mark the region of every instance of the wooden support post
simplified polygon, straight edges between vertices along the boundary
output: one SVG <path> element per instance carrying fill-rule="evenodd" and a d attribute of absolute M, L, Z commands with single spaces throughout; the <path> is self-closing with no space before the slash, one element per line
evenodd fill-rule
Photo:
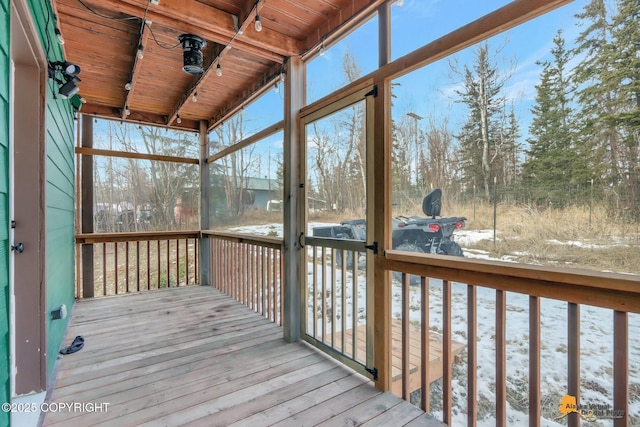
<path fill-rule="evenodd" d="M 304 180 L 301 165 L 302 160 L 301 156 L 302 134 L 297 116 L 299 110 L 304 104 L 304 68 L 300 58 L 291 57 L 286 64 L 284 127 L 284 151 L 283 155 L 284 173 L 284 237 L 284 293 L 283 297 L 284 313 L 283 321 L 284 337 L 286 341 L 293 342 L 300 339 L 302 327 L 302 309 L 304 293 L 302 291 L 303 282 L 301 278 L 302 259 L 303 253 L 299 245 L 299 241 L 304 229 Z"/>
<path fill-rule="evenodd" d="M 373 228 L 373 241 L 378 242 L 378 254 L 374 255 L 373 286 L 368 286 L 368 298 L 373 298 L 373 303 L 367 307 L 373 306 L 373 313 L 369 313 L 369 321 L 374 321 L 373 336 L 373 365 L 377 371 L 376 387 L 384 391 L 390 390 L 392 385 L 391 304 L 391 285 L 390 272 L 384 268 L 384 250 L 391 247 L 391 140 L 390 81 L 384 78 L 377 78 L 374 83 L 377 88 L 377 95 L 373 103 L 373 129 L 372 160 L 368 164 L 368 187 L 376 189 L 370 201 L 373 207 L 372 212 L 368 212 L 368 222 Z M 385 3 L 378 8 L 379 59 L 380 68 L 390 62 L 390 20 L 389 5 Z"/>
<path fill-rule="evenodd" d="M 94 214 L 93 209 L 94 203 L 93 180 L 93 155 L 83 155 L 81 162 L 81 200 L 82 206 L 81 229 L 82 233 L 94 233 L 93 222 Z M 82 244 L 82 298 L 94 298 L 94 251 L 93 244 Z M 86 115 L 82 115 L 82 132 L 81 143 L 82 147 L 93 148 L 93 117 Z"/>
<path fill-rule="evenodd" d="M 210 175 L 210 168 L 207 161 L 208 155 L 208 135 L 207 131 L 208 123 L 202 120 L 200 123 L 200 216 L 200 230 L 208 230 L 210 226 L 209 217 L 210 219 L 210 194 L 211 190 Z M 199 256 L 200 273 L 196 280 L 199 280 L 200 285 L 208 286 L 211 285 L 210 277 L 211 271 L 210 258 L 210 238 L 206 235 L 201 235 L 199 242 L 200 249 Z"/>

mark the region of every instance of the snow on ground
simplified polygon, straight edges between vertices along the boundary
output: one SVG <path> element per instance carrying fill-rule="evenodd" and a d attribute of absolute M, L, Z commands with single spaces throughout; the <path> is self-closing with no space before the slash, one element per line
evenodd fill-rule
<path fill-rule="evenodd" d="M 613 310 L 581 305 L 581 351 L 581 404 L 613 405 Z M 567 393 L 567 302 L 548 299 L 541 299 L 541 381 L 543 426 L 552 427 L 566 424 L 566 420 L 556 420 L 560 415 L 558 408 L 561 397 Z M 527 295 L 508 292 L 507 297 L 507 363 L 508 425 L 528 425 L 529 299 Z M 494 348 L 496 292 L 490 289 L 477 287 L 477 361 L 479 417 L 478 425 L 482 427 L 495 425 L 494 413 L 495 389 L 495 352 Z M 640 315 L 629 314 L 629 374 L 630 396 L 629 407 L 630 425 L 640 425 Z M 349 271 L 346 275 L 345 290 L 347 328 L 351 327 L 354 296 L 357 303 L 357 317 L 360 324 L 365 321 L 366 281 L 362 271 L 354 277 Z M 452 310 L 453 340 L 467 343 L 467 284 L 453 283 L 452 288 Z M 453 366 L 453 425 L 466 425 L 466 400 L 467 378 L 465 357 L 462 363 Z M 430 279 L 430 327 L 442 332 L 442 280 Z M 329 292 L 325 293 L 328 312 L 331 307 L 331 269 L 309 264 L 308 281 L 310 292 L 316 275 L 318 315 L 322 304 L 322 276 L 326 277 Z M 463 230 L 456 233 L 456 240 L 463 247 L 480 240 L 493 238 L 492 230 Z M 253 227 L 239 227 L 228 230 L 233 232 L 282 236 L 282 224 L 271 224 Z M 419 323 L 421 306 L 419 287 L 410 287 L 410 319 Z M 392 289 L 392 317 L 401 317 L 401 287 L 395 280 Z M 335 330 L 341 330 L 342 298 L 341 272 L 336 270 L 336 309 L 340 315 Z M 313 332 L 313 295 L 308 295 L 308 331 Z M 488 253 L 479 250 L 471 251 L 465 249 L 466 257 L 489 258 Z M 595 422 L 589 422 L 588 426 L 613 426 L 612 420 L 599 419 Z M 434 412 L 441 420 L 441 409 L 437 404 L 431 407 Z M 312 228 L 327 223 L 309 223 L 308 235 L 312 235 Z M 438 391 L 432 386 L 432 395 L 438 397 Z M 318 319 L 317 328 L 322 331 L 322 321 Z"/>

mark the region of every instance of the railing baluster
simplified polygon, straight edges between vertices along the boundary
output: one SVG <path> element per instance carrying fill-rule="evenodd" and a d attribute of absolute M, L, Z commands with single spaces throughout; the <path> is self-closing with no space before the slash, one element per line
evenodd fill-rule
<path fill-rule="evenodd" d="M 496 358 L 496 426 L 501 427 L 506 427 L 506 292 L 502 290 L 496 290 L 496 322 L 495 326 Z"/>
<path fill-rule="evenodd" d="M 327 282 L 325 262 L 325 247 L 321 247 L 321 258 L 322 280 L 322 332 L 322 341 L 326 343 L 327 325 L 326 321 L 327 317 L 327 303 L 326 299 L 327 295 Z"/>
<path fill-rule="evenodd" d="M 271 248 L 267 248 L 267 263 L 266 267 L 267 273 L 266 296 L 266 317 L 269 319 L 271 316 L 271 297 L 270 299 L 272 282 L 271 273 L 271 263 L 272 261 L 271 256 L 271 252 L 272 252 Z"/>
<path fill-rule="evenodd" d="M 346 263 L 343 263 L 342 269 L 341 282 L 341 309 L 340 311 L 342 324 L 341 331 L 341 351 L 346 354 L 345 341 L 345 334 L 347 325 L 346 320 L 347 317 L 346 312 L 346 283 L 347 269 L 348 267 Z M 346 260 L 345 256 L 346 254 L 343 249 L 343 259 Z M 356 265 L 355 258 L 353 265 Z"/>
<path fill-rule="evenodd" d="M 118 271 L 119 267 L 118 262 L 118 242 L 114 242 L 114 263 L 115 269 L 114 267 L 115 276 L 114 283 L 115 295 L 118 295 Z"/>
<path fill-rule="evenodd" d="M 451 282 L 447 280 L 443 280 L 443 367 L 443 420 L 445 424 L 452 425 L 452 420 L 451 416 L 452 412 L 452 368 L 451 339 L 452 326 L 451 323 L 451 311 L 452 307 L 451 294 Z"/>
<path fill-rule="evenodd" d="M 106 257 L 107 251 L 107 243 L 103 243 L 102 245 L 103 259 L 102 263 L 103 283 L 103 296 L 107 296 L 107 259 L 106 261 L 107 255 Z"/>
<path fill-rule="evenodd" d="M 267 248 L 261 247 L 261 274 L 260 297 L 261 302 L 260 307 L 260 314 L 264 315 L 266 311 L 266 303 L 267 299 L 265 297 L 268 277 L 267 276 L 267 270 L 266 266 L 268 262 L 267 257 Z"/>
<path fill-rule="evenodd" d="M 279 257 L 277 249 L 274 248 L 273 251 L 272 274 L 273 274 L 272 291 L 272 308 L 273 306 L 272 315 L 272 320 L 275 324 L 277 321 L 277 313 L 278 309 L 277 300 L 277 261 Z"/>
<path fill-rule="evenodd" d="M 567 324 L 568 330 L 568 385 L 567 389 L 568 395 L 575 396 L 577 405 L 580 405 L 580 305 L 573 303 L 568 303 L 568 320 Z M 568 417 L 568 427 L 578 427 L 580 423 L 580 417 L 574 416 Z"/>
<path fill-rule="evenodd" d="M 166 245 L 167 251 L 166 249 L 167 258 L 166 256 L 167 262 L 167 288 L 171 287 L 171 283 L 170 266 L 170 240 L 166 240 Z"/>
<path fill-rule="evenodd" d="M 130 293 L 129 284 L 129 242 L 125 242 L 125 255 L 126 259 L 125 264 L 125 270 L 126 278 L 125 283 L 126 293 Z"/>
<path fill-rule="evenodd" d="M 190 267 L 189 258 L 189 238 L 185 239 L 185 264 L 186 268 L 185 269 L 185 277 L 186 285 L 189 285 L 189 271 Z"/>
<path fill-rule="evenodd" d="M 252 246 L 251 249 L 250 275 L 249 286 L 249 306 L 253 310 L 255 310 L 255 294 L 254 289 L 255 291 L 256 277 L 255 279 L 256 271 L 257 258 L 256 256 L 257 246 Z"/>
<path fill-rule="evenodd" d="M 199 284 L 198 265 L 199 243 L 199 238 L 194 238 L 194 284 Z M 211 262 L 210 265 L 214 265 Z M 211 277 L 211 273 L 210 271 L 210 275 Z"/>
<path fill-rule="evenodd" d="M 614 427 L 628 427 L 629 423 L 629 377 L 628 354 L 628 344 L 629 340 L 628 333 L 628 313 L 618 311 L 614 311 L 614 345 L 613 378 L 614 382 L 613 399 L 613 411 L 620 411 L 624 415 L 619 418 L 614 418 Z"/>
<path fill-rule="evenodd" d="M 136 241 L 136 291 L 140 293 L 140 241 Z"/>
<path fill-rule="evenodd" d="M 248 270 L 250 263 L 249 256 L 249 252 L 252 246 L 252 245 L 248 244 L 244 244 L 242 255 L 243 269 L 243 273 L 242 296 L 244 305 L 249 306 L 248 296 L 249 284 L 249 275 Z"/>
<path fill-rule="evenodd" d="M 359 297 L 358 288 L 358 284 L 357 280 L 358 276 L 357 271 L 357 267 L 353 265 L 352 270 L 352 350 L 352 358 L 357 361 L 358 340 L 358 295 Z"/>
<path fill-rule="evenodd" d="M 430 367 L 430 336 L 429 313 L 430 309 L 429 300 L 429 279 L 425 277 L 421 277 L 421 352 L 421 356 L 420 360 L 421 366 L 421 408 L 426 412 L 430 412 L 430 385 L 429 381 Z"/>
<path fill-rule="evenodd" d="M 410 378 L 411 374 L 410 369 L 410 343 L 409 320 L 409 298 L 410 274 L 402 274 L 402 308 L 401 312 L 402 318 L 402 397 L 405 401 L 410 401 Z"/>
<path fill-rule="evenodd" d="M 176 239 L 176 286 L 180 286 L 180 258 L 179 243 L 180 243 L 179 239 Z"/>
<path fill-rule="evenodd" d="M 540 381 L 540 298 L 531 295 L 529 298 L 529 427 L 540 427 L 541 406 Z"/>
<path fill-rule="evenodd" d="M 160 240 L 157 240 L 157 257 L 156 255 L 157 261 L 157 278 L 156 289 L 160 289 L 161 275 L 161 249 Z"/>
<path fill-rule="evenodd" d="M 331 280 L 331 347 L 335 348 L 336 322 L 336 284 L 337 280 L 336 275 L 336 262 L 336 249 L 332 249 L 331 252 L 332 269 Z M 346 262 L 346 260 L 343 260 L 343 266 Z"/>
<path fill-rule="evenodd" d="M 147 290 L 151 290 L 151 280 L 150 282 L 151 276 L 151 271 L 150 250 L 150 246 L 151 242 L 147 240 L 146 244 L 147 250 Z"/>

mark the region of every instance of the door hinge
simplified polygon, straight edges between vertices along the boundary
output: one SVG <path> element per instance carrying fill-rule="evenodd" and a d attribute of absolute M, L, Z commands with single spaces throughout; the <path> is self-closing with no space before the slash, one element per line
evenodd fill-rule
<path fill-rule="evenodd" d="M 378 254 L 378 243 L 379 242 L 375 241 L 370 245 L 365 245 L 365 248 L 373 251 L 374 254 Z"/>
<path fill-rule="evenodd" d="M 378 379 L 378 372 L 377 368 L 374 367 L 372 368 L 365 367 L 365 370 L 372 375 L 372 379 L 375 381 L 379 380 Z"/>
<path fill-rule="evenodd" d="M 378 86 L 376 85 L 374 85 L 372 89 L 372 90 L 365 94 L 365 97 L 369 96 L 373 96 L 374 98 L 378 96 Z"/>

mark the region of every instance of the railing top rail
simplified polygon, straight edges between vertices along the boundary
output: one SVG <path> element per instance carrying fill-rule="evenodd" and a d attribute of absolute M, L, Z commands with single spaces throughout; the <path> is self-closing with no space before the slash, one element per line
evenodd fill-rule
<path fill-rule="evenodd" d="M 591 271 L 558 267 L 527 265 L 496 261 L 449 257 L 439 255 L 410 253 L 396 250 L 386 250 L 385 255 L 385 267 L 388 269 L 486 287 L 601 307 L 622 311 L 640 313 L 640 277 L 617 273 Z"/>
<path fill-rule="evenodd" d="M 284 239 L 277 237 L 273 237 L 250 234 L 243 234 L 222 232 L 210 230 L 202 230 L 201 234 L 220 239 L 241 243 L 255 244 L 256 245 L 270 247 L 277 249 L 281 249 L 284 243 Z"/>
<path fill-rule="evenodd" d="M 198 238 L 200 235 L 200 231 L 196 230 L 176 230 L 178 231 L 146 232 L 130 232 L 108 233 L 92 233 L 76 234 L 75 238 L 77 244 L 102 243 L 120 242 L 133 241 L 164 240 L 177 239 Z"/>

